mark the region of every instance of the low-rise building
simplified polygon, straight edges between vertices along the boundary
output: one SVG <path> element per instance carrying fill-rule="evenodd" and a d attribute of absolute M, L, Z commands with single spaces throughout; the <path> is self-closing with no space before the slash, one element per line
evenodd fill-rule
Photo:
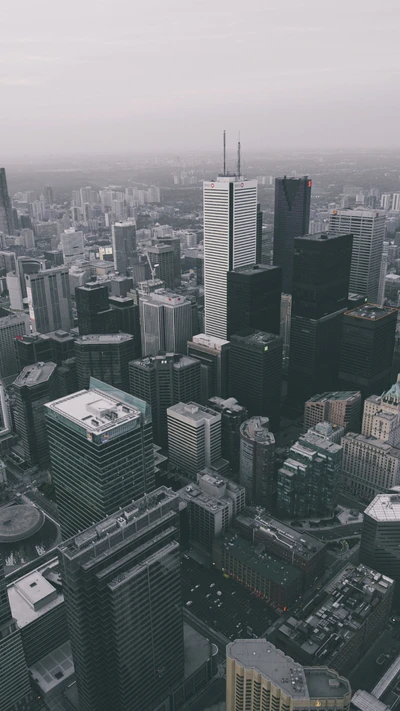
<path fill-rule="evenodd" d="M 359 427 L 361 415 L 361 406 L 362 402 L 360 392 L 356 391 L 335 391 L 315 395 L 306 402 L 304 408 L 304 427 L 306 431 L 311 427 L 315 426 L 318 422 L 327 421 L 344 427 L 346 431 L 356 431 Z"/>

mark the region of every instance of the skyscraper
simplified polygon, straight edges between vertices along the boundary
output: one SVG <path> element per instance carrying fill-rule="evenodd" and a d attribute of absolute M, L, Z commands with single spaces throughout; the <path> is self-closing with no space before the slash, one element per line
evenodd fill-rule
<path fill-rule="evenodd" d="M 174 273 L 175 275 L 174 260 L 175 258 L 173 245 L 161 244 L 163 245 L 155 245 L 145 248 L 151 265 L 157 275 L 157 277 L 164 281 L 166 288 L 170 289 L 174 289 L 175 281 Z"/>
<path fill-rule="evenodd" d="M 122 276 L 128 274 L 128 269 L 132 267 L 137 258 L 136 241 L 136 227 L 134 223 L 128 222 L 117 222 L 112 227 L 112 242 L 115 270 L 119 272 Z"/>
<path fill-rule="evenodd" d="M 334 392 L 326 392 L 322 394 L 317 394 L 306 401 L 304 409 L 304 429 L 305 431 L 321 422 L 326 421 L 341 426 L 347 431 L 357 431 L 360 425 L 361 413 L 361 394 L 357 391 L 336 391 Z"/>
<path fill-rule="evenodd" d="M 226 340 L 202 334 L 198 334 L 193 336 L 192 340 L 188 342 L 187 347 L 188 355 L 198 359 L 201 364 L 201 381 L 202 403 L 206 404 L 209 398 L 216 396 L 224 398 L 228 397 L 229 385 L 229 364 L 230 342 Z"/>
<path fill-rule="evenodd" d="M 359 207 L 355 209 L 331 210 L 329 220 L 329 232 L 340 234 L 353 234 L 353 243 L 350 276 L 350 291 L 367 296 L 368 302 L 377 303 L 379 286 L 379 282 L 386 216 L 384 212 Z"/>
<path fill-rule="evenodd" d="M 132 335 L 134 339 L 134 346 L 135 358 L 140 357 L 141 353 L 141 338 L 139 312 L 139 306 L 134 303 L 133 297 L 129 296 L 121 296 L 113 295 L 109 297 L 109 307 L 113 310 L 117 328 L 119 332 Z"/>
<path fill-rule="evenodd" d="M 400 581 L 400 497 L 398 493 L 378 494 L 367 507 L 364 512 L 360 550 L 360 561 L 377 571 L 395 580 L 396 586 Z"/>
<path fill-rule="evenodd" d="M 271 333 L 280 334 L 280 316 L 282 272 L 281 268 L 262 264 L 256 264 L 239 268 L 234 271 L 229 271 L 227 275 L 227 338 L 244 328 L 249 327 Z"/>
<path fill-rule="evenodd" d="M 65 598 L 81 711 L 151 711 L 161 704 L 174 684 L 182 679 L 184 670 L 184 649 L 179 550 L 179 496 L 162 486 L 151 494 L 126 505 L 124 509 L 108 517 L 60 545 L 59 554 Z"/>
<path fill-rule="evenodd" d="M 50 458 L 45 423 L 45 404 L 54 400 L 58 395 L 57 366 L 50 362 L 44 363 L 40 362 L 24 368 L 13 383 L 13 388 L 15 395 L 14 417 L 16 430 L 21 439 L 24 459 L 30 466 L 38 465 L 42 468 L 48 467 Z"/>
<path fill-rule="evenodd" d="M 174 277 L 175 287 L 180 287 L 181 283 L 181 245 L 179 237 L 167 237 L 163 236 L 159 237 L 159 241 L 163 244 L 172 247 L 174 252 Z"/>
<path fill-rule="evenodd" d="M 62 233 L 60 238 L 61 240 L 61 245 L 63 256 L 64 264 L 69 265 L 75 260 L 80 259 L 84 259 L 85 254 L 84 249 L 84 240 L 82 231 L 77 231 L 73 228 L 70 228 Z"/>
<path fill-rule="evenodd" d="M 11 203 L 8 190 L 5 168 L 0 168 L 0 233 L 3 232 L 6 234 L 11 235 L 14 233 L 14 229 Z"/>
<path fill-rule="evenodd" d="M 15 314 L 4 309 L 0 309 L 0 378 L 5 378 L 14 375 L 18 372 L 18 367 L 14 345 L 15 338 L 24 336 L 29 333 L 29 317 L 25 314 Z"/>
<path fill-rule="evenodd" d="M 58 267 L 51 269 L 43 270 L 33 274 L 26 275 L 26 285 L 32 331 L 37 331 L 41 333 L 46 333 L 60 329 L 68 332 L 73 325 L 72 302 L 69 288 L 68 267 Z"/>
<path fill-rule="evenodd" d="M 339 367 L 341 329 L 344 311 L 347 307 L 351 254 L 352 236 L 324 232 L 295 238 L 294 246 L 289 372 L 289 396 L 295 400 L 303 401 L 316 393 L 336 389 Z"/>
<path fill-rule="evenodd" d="M 183 403 L 181 402 L 167 409 L 168 427 L 168 438 L 169 460 L 172 466 L 177 467 L 179 471 L 195 480 L 199 471 L 205 467 L 210 467 L 221 458 L 221 415 L 210 408 L 205 407 L 193 402 Z"/>
<path fill-rule="evenodd" d="M 205 300 L 205 334 L 223 339 L 227 338 L 227 272 L 242 266 L 256 263 L 257 243 L 257 180 L 246 180 L 241 176 L 218 176 L 216 182 L 204 182 L 203 187 L 204 217 L 204 278 Z"/>
<path fill-rule="evenodd" d="M 310 212 L 310 205 L 312 181 L 306 176 L 299 178 L 289 178 L 285 177 L 275 179 L 275 202 L 274 225 L 273 254 L 273 264 L 282 267 L 283 272 L 282 283 L 282 291 L 286 294 L 292 293 L 294 239 L 308 233 Z"/>
<path fill-rule="evenodd" d="M 73 535 L 130 503 L 135 498 L 154 490 L 154 464 L 151 413 L 148 405 L 144 402 L 92 378 L 90 390 L 78 392 L 45 405 L 52 471 L 63 538 Z"/>
<path fill-rule="evenodd" d="M 80 335 L 115 333 L 118 329 L 118 323 L 115 314 L 109 306 L 108 295 L 108 286 L 104 284 L 94 282 L 88 283 L 75 289 L 78 324 Z"/>
<path fill-rule="evenodd" d="M 275 437 L 269 430 L 269 421 L 267 417 L 253 417 L 241 424 L 240 433 L 240 483 L 245 487 L 247 503 L 251 502 L 258 506 L 269 508 L 273 505 L 273 499 L 276 489 L 275 470 Z"/>
<path fill-rule="evenodd" d="M 239 470 L 240 452 L 240 431 L 242 423 L 248 418 L 248 414 L 247 409 L 239 404 L 235 398 L 230 398 L 224 399 L 215 395 L 209 399 L 207 405 L 212 409 L 221 414 L 222 457 L 229 462 L 231 470 L 234 474 Z"/>
<path fill-rule="evenodd" d="M 250 416 L 260 415 L 269 417 L 272 431 L 279 430 L 280 418 L 281 384 L 282 370 L 282 340 L 279 336 L 252 329 L 245 329 L 231 337 L 230 364 L 230 382 L 229 391 L 248 411 Z"/>
<path fill-rule="evenodd" d="M 124 391 L 129 393 L 129 362 L 134 356 L 134 343 L 132 335 L 119 333 L 117 334 L 91 334 L 77 338 L 74 345 L 78 383 L 80 389 L 88 388 L 91 376 Z"/>
<path fill-rule="evenodd" d="M 168 447 L 167 408 L 179 402 L 199 401 L 201 393 L 200 380 L 200 362 L 194 358 L 171 353 L 166 353 L 153 357 L 147 357 L 129 362 L 129 381 L 131 394 L 145 401 L 151 405 L 154 441 L 162 447 Z"/>
<path fill-rule="evenodd" d="M 395 341 L 395 332 L 398 312 L 396 308 L 388 307 L 380 307 L 368 303 L 345 313 L 343 319 L 339 375 L 339 387 L 344 390 L 359 390 L 363 397 L 388 390 L 391 383 L 391 371 Z"/>
<path fill-rule="evenodd" d="M 381 440 L 372 436 L 366 436 L 349 431 L 342 439 L 343 455 L 341 488 L 344 492 L 348 492 L 359 500 L 368 503 L 378 494 L 387 493 L 392 487 L 400 485 L 400 450 Z"/>
<path fill-rule="evenodd" d="M 187 342 L 192 338 L 192 304 L 186 298 L 168 290 L 158 289 L 154 292 L 140 298 L 139 303 L 141 322 L 141 339 L 143 356 L 156 355 L 161 351 L 185 353 L 187 348 Z"/>

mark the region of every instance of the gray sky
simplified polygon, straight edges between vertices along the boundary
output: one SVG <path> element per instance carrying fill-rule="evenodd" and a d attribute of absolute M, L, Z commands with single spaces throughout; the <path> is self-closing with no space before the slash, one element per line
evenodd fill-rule
<path fill-rule="evenodd" d="M 0 30 L 0 159 L 13 156 L 74 152 L 97 153 L 144 150 L 171 151 L 218 149 L 222 128 L 226 128 L 233 144 L 240 128 L 244 150 L 288 148 L 303 149 L 400 147 L 400 0 L 65 0 L 17 0 L 2 11 Z"/>

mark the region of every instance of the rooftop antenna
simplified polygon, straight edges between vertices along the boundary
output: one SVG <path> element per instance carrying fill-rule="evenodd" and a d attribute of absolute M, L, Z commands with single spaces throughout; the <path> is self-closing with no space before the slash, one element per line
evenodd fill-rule
<path fill-rule="evenodd" d="M 226 132 L 224 128 L 223 133 L 223 176 L 226 176 Z"/>
<path fill-rule="evenodd" d="M 239 136 L 237 152 L 237 176 L 240 177 L 241 175 L 241 148 L 240 137 L 240 133 L 239 131 Z"/>

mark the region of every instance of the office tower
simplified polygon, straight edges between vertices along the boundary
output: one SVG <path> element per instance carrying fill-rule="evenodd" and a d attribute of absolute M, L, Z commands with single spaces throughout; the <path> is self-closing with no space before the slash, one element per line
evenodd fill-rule
<path fill-rule="evenodd" d="M 379 439 L 369 436 L 348 432 L 342 440 L 343 453 L 342 476 L 341 487 L 343 491 L 348 492 L 359 500 L 368 503 L 378 494 L 388 492 L 392 487 L 400 485 L 400 450 Z"/>
<path fill-rule="evenodd" d="M 262 264 L 262 246 L 263 224 L 263 213 L 261 209 L 260 202 L 257 205 L 257 222 L 256 245 L 256 261 L 255 259 L 256 264 Z"/>
<path fill-rule="evenodd" d="M 93 334 L 82 336 L 76 339 L 74 347 L 76 362 L 78 385 L 80 389 L 88 388 L 91 376 L 125 392 L 129 392 L 129 362 L 134 356 L 134 341 L 132 335 L 119 333 L 121 334 Z"/>
<path fill-rule="evenodd" d="M 127 504 L 124 509 L 108 517 L 60 545 L 59 554 L 73 655 L 76 671 L 80 710 L 85 711 L 152 711 L 167 697 L 171 687 L 184 676 L 184 653 L 179 544 L 179 496 L 163 486 L 151 494 Z"/>
<path fill-rule="evenodd" d="M 48 335 L 41 334 L 35 333 L 37 334 L 19 336 L 15 338 L 14 344 L 15 348 L 15 355 L 17 363 L 17 371 L 19 372 L 27 366 L 40 362 L 47 362 L 53 360 L 53 343 Z"/>
<path fill-rule="evenodd" d="M 282 291 L 286 294 L 292 294 L 293 264 L 294 239 L 308 233 L 310 213 L 310 205 L 312 181 L 306 176 L 302 178 L 289 178 L 285 177 L 275 179 L 275 204 L 273 250 L 273 264 L 282 267 Z"/>
<path fill-rule="evenodd" d="M 31 711 L 33 699 L 20 631 L 15 620 L 12 616 L 8 598 L 2 558 L 0 557 L 0 657 L 0 708 L 4 711 Z"/>
<path fill-rule="evenodd" d="M 214 465 L 221 457 L 221 415 L 213 410 L 193 402 L 183 403 L 181 402 L 167 409 L 169 462 L 186 476 L 196 480 L 197 473 L 202 469 Z"/>
<path fill-rule="evenodd" d="M 49 268 L 58 266 L 62 266 L 63 262 L 63 253 L 57 250 L 44 250 L 43 254 L 46 261 L 46 264 Z"/>
<path fill-rule="evenodd" d="M 61 245 L 64 264 L 68 265 L 77 260 L 81 260 L 85 257 L 83 231 L 77 231 L 73 228 L 69 228 L 61 234 Z"/>
<path fill-rule="evenodd" d="M 45 363 L 41 362 L 24 368 L 13 383 L 13 390 L 15 395 L 14 414 L 16 432 L 20 437 L 25 461 L 31 466 L 37 465 L 41 468 L 47 468 L 49 464 L 49 452 L 45 422 L 45 412 L 44 405 L 56 399 L 58 395 L 57 366 L 51 362 Z"/>
<path fill-rule="evenodd" d="M 290 398 L 296 401 L 303 401 L 316 393 L 336 389 L 339 369 L 340 341 L 343 317 L 347 304 L 352 243 L 352 236 L 335 234 L 325 232 L 294 238 L 294 247 L 290 349 L 288 389 Z"/>
<path fill-rule="evenodd" d="M 400 193 L 394 193 L 393 195 L 392 206 L 392 210 L 397 212 L 400 211 Z"/>
<path fill-rule="evenodd" d="M 261 264 L 257 264 L 249 266 L 241 267 L 236 270 L 227 272 L 227 338 L 245 328 L 249 327 L 280 335 L 280 317 L 282 268 Z"/>
<path fill-rule="evenodd" d="M 6 274 L 16 269 L 16 254 L 13 252 L 4 251 L 0 251 L 0 269 L 4 272 L 2 273 Z"/>
<path fill-rule="evenodd" d="M 71 296 L 69 291 L 68 268 L 64 267 L 59 267 L 51 269 L 43 270 L 34 274 L 26 275 L 26 284 L 32 332 L 44 333 L 61 329 L 68 332 L 73 325 L 73 320 Z"/>
<path fill-rule="evenodd" d="M 335 391 L 315 395 L 305 402 L 304 409 L 304 430 L 306 431 L 320 422 L 326 421 L 341 426 L 347 431 L 357 431 L 360 426 L 362 398 L 360 392 L 354 391 Z"/>
<path fill-rule="evenodd" d="M 115 276 L 111 278 L 111 295 L 113 296 L 124 297 L 128 296 L 130 291 L 133 290 L 133 278 L 125 276 Z"/>
<path fill-rule="evenodd" d="M 90 389 L 78 392 L 45 405 L 52 471 L 63 538 L 73 535 L 130 503 L 135 498 L 154 489 L 154 465 L 151 414 L 149 406 L 145 402 L 92 378 Z"/>
<path fill-rule="evenodd" d="M 164 282 L 166 287 L 167 288 L 173 290 L 175 282 L 174 272 L 174 250 L 173 246 L 164 245 L 164 244 L 162 245 L 157 245 L 145 248 L 146 250 L 150 264 L 154 274 Z"/>
<path fill-rule="evenodd" d="M 147 357 L 129 362 L 129 388 L 131 394 L 145 401 L 151 405 L 154 441 L 162 447 L 168 447 L 167 408 L 180 402 L 199 401 L 201 392 L 200 379 L 200 362 L 193 358 L 172 353 L 165 354 L 153 357 Z"/>
<path fill-rule="evenodd" d="M 39 259 L 21 256 L 23 257 L 17 257 L 16 270 L 19 275 L 21 283 L 21 288 L 23 298 L 27 298 L 27 275 L 36 274 L 41 270 L 41 263 Z"/>
<path fill-rule="evenodd" d="M 175 287 L 179 287 L 181 284 L 181 243 L 179 237 L 161 236 L 163 237 L 159 237 L 159 241 L 168 246 L 172 247 L 174 252 L 174 275 Z"/>
<path fill-rule="evenodd" d="M 54 197 L 53 190 L 51 186 L 46 186 L 45 189 L 45 201 L 46 205 L 50 206 L 54 204 Z"/>
<path fill-rule="evenodd" d="M 240 454 L 240 431 L 242 423 L 246 421 L 248 417 L 248 413 L 245 407 L 241 406 L 234 397 L 225 399 L 215 396 L 208 399 L 207 406 L 221 414 L 221 431 L 222 457 L 229 462 L 231 471 L 235 473 L 239 470 Z"/>
<path fill-rule="evenodd" d="M 35 249 L 35 239 L 33 230 L 29 228 L 24 228 L 20 230 L 20 236 L 19 240 L 20 244 L 28 250 Z"/>
<path fill-rule="evenodd" d="M 137 258 L 136 239 L 136 227 L 134 223 L 126 222 L 116 222 L 112 227 L 112 244 L 115 270 L 124 276 L 128 274 L 128 269 L 132 267 Z"/>
<path fill-rule="evenodd" d="M 226 711 L 280 711 L 293 711 L 301 709 L 308 711 L 316 707 L 327 709 L 334 708 L 338 710 L 350 711 L 351 688 L 347 679 L 325 666 L 302 666 L 265 639 L 239 639 L 228 643 L 226 653 Z"/>
<path fill-rule="evenodd" d="M 341 234 L 353 234 L 353 243 L 350 276 L 350 291 L 367 296 L 368 302 L 377 303 L 382 250 L 385 231 L 385 224 L 386 218 L 385 213 L 374 210 L 362 208 L 355 209 L 331 210 L 329 220 L 329 232 Z"/>
<path fill-rule="evenodd" d="M 341 440 L 345 433 L 344 427 L 340 426 L 342 425 L 333 424 L 327 421 L 323 421 L 318 423 L 314 426 L 309 428 L 306 433 L 308 435 L 316 435 L 321 436 L 328 440 L 337 444 L 341 444 Z"/>
<path fill-rule="evenodd" d="M 383 210 L 387 211 L 391 208 L 392 198 L 390 193 L 383 193 L 381 196 L 380 206 Z"/>
<path fill-rule="evenodd" d="M 216 396 L 224 398 L 228 398 L 229 386 L 229 363 L 230 343 L 231 342 L 201 333 L 193 336 L 192 340 L 188 342 L 187 347 L 188 355 L 199 360 L 201 364 L 201 383 L 202 401 L 205 405 L 209 398 Z"/>
<path fill-rule="evenodd" d="M 390 387 L 391 379 L 391 370 L 394 352 L 396 323 L 398 309 L 390 307 L 380 307 L 368 303 L 361 307 L 345 312 L 343 319 L 339 375 L 339 387 L 344 390 L 359 390 L 364 397 L 385 391 Z"/>
<path fill-rule="evenodd" d="M 389 242 L 385 241 L 383 243 L 381 260 L 379 282 L 377 300 L 377 305 L 383 306 L 385 299 L 385 292 L 386 280 L 388 265 L 388 258 Z M 396 301 L 397 304 L 397 298 Z"/>
<path fill-rule="evenodd" d="M 273 503 L 273 497 L 276 491 L 275 466 L 275 437 L 269 430 L 269 421 L 267 417 L 256 416 L 246 421 L 240 427 L 240 483 L 245 487 L 247 501 L 270 509 Z"/>
<path fill-rule="evenodd" d="M 15 352 L 14 344 L 15 338 L 24 336 L 29 334 L 29 316 L 26 314 L 15 314 L 0 308 L 0 378 L 6 378 L 16 374 L 18 371 L 18 367 Z"/>
<path fill-rule="evenodd" d="M 244 180 L 242 176 L 225 176 L 219 176 L 215 182 L 203 182 L 204 233 L 204 278 L 205 300 L 205 331 L 208 336 L 213 336 L 223 339 L 227 338 L 227 272 L 256 262 L 257 230 L 257 180 Z"/>
<path fill-rule="evenodd" d="M 304 516 L 312 516 L 331 517 L 337 504 L 339 489 L 342 463 L 343 447 L 333 442 L 325 436 L 310 432 L 304 435 L 290 448 L 289 457 L 278 471 L 277 494 L 277 507 L 283 517 L 294 518 L 300 518 Z"/>
<path fill-rule="evenodd" d="M 398 493 L 378 494 L 367 507 L 364 512 L 360 549 L 360 561 L 382 574 L 394 580 L 397 585 L 400 581 L 400 497 Z"/>
<path fill-rule="evenodd" d="M 290 337 L 291 319 L 292 297 L 290 294 L 282 294 L 281 297 L 280 326 L 280 334 L 283 340 L 283 350 L 284 362 L 287 362 L 289 357 Z"/>
<path fill-rule="evenodd" d="M 231 337 L 230 364 L 230 378 L 229 393 L 248 409 L 250 417 L 259 415 L 268 417 L 270 421 L 271 431 L 279 430 L 282 366 L 282 340 L 279 336 L 251 329 L 245 329 Z"/>
<path fill-rule="evenodd" d="M 131 296 L 109 296 L 109 306 L 114 312 L 115 324 L 119 332 L 132 335 L 134 339 L 134 357 L 137 358 L 141 356 L 141 338 L 139 312 L 139 308 Z"/>
<path fill-rule="evenodd" d="M 8 191 L 5 168 L 0 168 L 0 232 L 10 235 L 14 235 L 14 229 L 11 203 Z"/>
<path fill-rule="evenodd" d="M 117 329 L 117 325 L 114 312 L 109 306 L 108 286 L 104 284 L 94 282 L 75 288 L 79 335 L 116 333 Z"/>
<path fill-rule="evenodd" d="M 187 348 L 187 343 L 192 336 L 192 307 L 191 302 L 169 290 L 158 289 L 150 295 L 141 297 L 139 301 L 141 329 L 142 356 L 156 355 L 161 351 L 185 353 Z"/>

